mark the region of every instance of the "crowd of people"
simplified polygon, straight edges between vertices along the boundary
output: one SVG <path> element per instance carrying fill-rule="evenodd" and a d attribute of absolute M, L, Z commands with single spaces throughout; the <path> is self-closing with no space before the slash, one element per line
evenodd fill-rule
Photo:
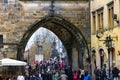
<path fill-rule="evenodd" d="M 110 69 L 110 73 L 109 75 L 109 70 L 105 67 L 104 67 L 101 69 L 98 67 L 95 68 L 94 73 L 95 77 L 94 79 L 92 75 L 91 77 L 91 75 L 88 71 L 87 69 L 79 69 L 73 70 L 70 66 L 66 65 L 65 61 L 63 60 L 56 60 L 50 59 L 48 60 L 39 62 L 35 62 L 35 64 L 32 64 L 28 66 L 25 68 L 23 73 L 20 72 L 16 77 L 16 78 L 13 79 L 9 77 L 6 79 L 4 80 L 120 80 L 120 71 L 117 67 L 113 67 Z M 1 77 L 0 80 L 2 80 Z"/>
<path fill-rule="evenodd" d="M 21 74 L 18 75 L 17 80 L 90 80 L 91 77 L 87 70 L 83 70 L 79 69 L 77 70 L 73 70 L 70 66 L 66 65 L 64 61 L 54 60 L 50 59 L 50 60 L 38 62 L 34 65 L 32 66 L 33 65 L 29 65 L 28 69 L 27 67 L 24 74 L 23 75 Z"/>
<path fill-rule="evenodd" d="M 98 67 L 95 68 L 94 72 L 95 76 L 95 80 L 120 80 L 120 74 L 119 76 L 120 72 L 120 70 L 116 67 L 114 66 L 110 68 L 112 69 L 109 70 L 105 67 L 104 67 L 101 69 Z"/>

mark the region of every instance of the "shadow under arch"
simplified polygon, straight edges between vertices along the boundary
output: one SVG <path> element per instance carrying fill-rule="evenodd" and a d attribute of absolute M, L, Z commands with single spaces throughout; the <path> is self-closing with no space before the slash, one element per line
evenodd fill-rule
<path fill-rule="evenodd" d="M 84 50 L 86 47 L 88 56 L 89 58 L 90 56 L 88 47 L 87 42 L 84 37 L 80 30 L 74 25 L 62 17 L 60 16 L 54 15 L 56 16 L 50 16 L 48 15 L 38 20 L 32 24 L 33 25 L 28 26 L 28 29 L 24 34 L 20 42 L 18 49 L 17 55 L 17 59 L 23 59 L 23 52 L 28 41 L 32 35 L 38 28 L 43 27 L 44 27 L 51 30 L 53 32 L 60 38 L 63 43 L 64 46 L 66 47 L 65 41 L 63 40 L 62 37 L 53 29 L 57 29 L 55 28 L 57 24 L 58 27 L 56 28 L 62 28 L 66 30 L 68 33 L 69 31 L 70 36 L 71 34 L 74 39 L 74 44 L 78 47 L 77 48 L 78 54 L 83 54 L 81 53 L 80 52 L 81 42 L 84 46 Z M 80 58 L 80 61 L 77 61 L 81 63 L 80 67 L 83 68 L 83 56 L 79 56 L 78 58 Z M 54 28 L 52 28 L 48 27 L 52 24 L 53 27 L 54 25 Z M 72 44 L 73 42 L 72 43 L 68 43 L 71 41 L 69 40 L 70 41 L 66 41 L 68 44 Z M 67 50 L 67 54 L 69 50 L 71 49 Z M 72 62 L 71 60 L 71 64 L 72 66 Z M 57 31 L 59 31 L 58 29 Z"/>

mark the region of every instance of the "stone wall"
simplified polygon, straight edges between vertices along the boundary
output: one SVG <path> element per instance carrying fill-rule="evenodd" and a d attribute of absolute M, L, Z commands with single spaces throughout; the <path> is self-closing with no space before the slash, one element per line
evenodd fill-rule
<path fill-rule="evenodd" d="M 50 6 L 50 2 L 48 1 L 33 1 L 35 2 L 30 1 L 26 2 L 20 1 L 13 4 L 5 4 L 1 3 L 0 6 L 0 35 L 3 35 L 3 42 L 6 43 L 3 48 L 0 49 L 1 51 L 1 53 L 5 53 L 7 58 L 8 57 L 15 58 L 17 53 L 18 44 L 19 44 L 22 38 L 24 33 L 28 30 L 30 25 L 35 24 L 33 23 L 37 20 L 41 20 L 42 18 L 43 17 L 49 14 Z M 57 1 L 53 4 L 55 5 L 54 9 L 56 14 L 60 16 L 63 16 L 66 20 L 70 22 L 78 28 L 83 34 L 88 44 L 89 42 L 90 44 L 90 35 L 89 18 L 89 11 L 88 4 L 87 2 L 83 2 L 77 1 L 79 2 L 69 1 L 66 2 L 62 1 Z"/>

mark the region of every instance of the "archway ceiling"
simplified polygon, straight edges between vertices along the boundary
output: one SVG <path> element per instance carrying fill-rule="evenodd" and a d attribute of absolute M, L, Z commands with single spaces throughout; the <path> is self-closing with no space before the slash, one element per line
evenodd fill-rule
<path fill-rule="evenodd" d="M 69 32 L 64 28 L 63 27 L 63 26 L 53 23 L 46 23 L 48 24 L 44 25 L 44 27 L 50 30 L 58 36 L 63 43 L 63 44 L 67 44 L 65 43 L 69 41 L 70 42 L 72 38 L 72 34 Z"/>
<path fill-rule="evenodd" d="M 73 35 L 66 29 L 64 29 L 66 28 L 62 26 L 62 25 L 51 22 L 49 22 L 47 23 L 42 26 L 36 27 L 31 27 L 33 28 L 29 30 L 24 37 L 23 42 L 22 40 L 23 43 L 28 41 L 25 40 L 28 40 L 34 33 L 38 28 L 43 27 L 51 31 L 57 36 L 58 36 L 58 37 L 62 42 L 64 45 L 70 45 L 72 43 Z"/>

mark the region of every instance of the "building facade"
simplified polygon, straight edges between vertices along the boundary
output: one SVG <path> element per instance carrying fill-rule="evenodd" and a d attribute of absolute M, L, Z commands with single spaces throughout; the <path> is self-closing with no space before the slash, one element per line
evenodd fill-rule
<path fill-rule="evenodd" d="M 120 34 L 119 36 L 120 28 L 120 0 L 91 0 L 90 2 L 90 6 L 91 10 L 90 8 L 91 25 L 91 53 L 92 65 L 93 71 L 97 65 L 100 69 L 104 67 L 105 65 L 108 69 L 109 65 L 111 67 L 115 65 L 116 66 L 119 68 L 120 68 L 120 52 L 119 54 L 120 48 Z M 105 41 L 107 40 L 108 36 L 112 39 L 112 44 L 108 46 L 110 46 L 110 53 L 109 51 L 108 53 L 108 49 L 109 47 L 105 45 L 107 44 L 106 43 Z"/>

